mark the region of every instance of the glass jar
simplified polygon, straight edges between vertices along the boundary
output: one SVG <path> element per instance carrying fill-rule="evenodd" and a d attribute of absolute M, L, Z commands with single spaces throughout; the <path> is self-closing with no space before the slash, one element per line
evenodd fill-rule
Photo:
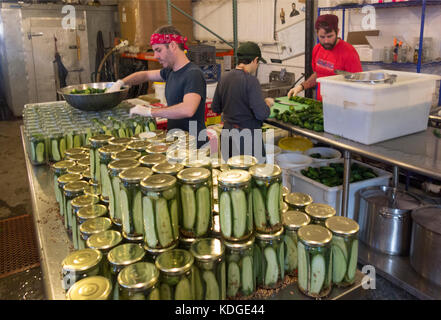
<path fill-rule="evenodd" d="M 109 190 L 109 215 L 112 221 L 116 226 L 121 227 L 122 225 L 122 217 L 120 201 L 120 183 L 119 174 L 123 171 L 131 168 L 135 168 L 140 166 L 139 162 L 133 159 L 127 159 L 125 160 L 115 160 L 109 163 L 108 168 L 110 176 L 112 189 L 111 192 Z"/>
<path fill-rule="evenodd" d="M 89 186 L 84 189 L 84 194 L 87 195 L 91 195 L 99 197 L 101 201 L 101 186 L 93 183 L 93 180 L 89 180 Z"/>
<path fill-rule="evenodd" d="M 83 175 L 85 171 L 89 170 L 89 168 L 90 167 L 81 165 L 75 164 L 77 165 L 72 166 L 67 169 L 67 173 L 71 173 L 81 174 Z"/>
<path fill-rule="evenodd" d="M 307 194 L 298 192 L 293 192 L 288 194 L 287 194 L 285 198 L 284 198 L 290 209 L 291 210 L 297 210 L 303 212 L 305 212 L 305 207 L 313 203 L 313 200 L 311 196 Z"/>
<path fill-rule="evenodd" d="M 107 256 L 110 267 L 111 275 L 112 279 L 113 289 L 112 296 L 113 300 L 119 300 L 119 292 L 117 278 L 121 270 L 125 267 L 132 264 L 143 261 L 145 256 L 145 252 L 143 248 L 138 244 L 134 243 L 124 243 L 126 244 L 121 244 L 110 250 Z"/>
<path fill-rule="evenodd" d="M 179 182 L 180 202 L 180 206 L 182 209 L 182 213 L 180 216 L 179 222 L 181 234 L 188 238 L 208 236 L 212 228 L 212 204 L 211 181 L 211 173 L 208 169 L 202 168 L 188 168 L 180 171 L 177 176 Z"/>
<path fill-rule="evenodd" d="M 89 184 L 85 181 L 76 181 L 67 183 L 63 188 L 64 190 L 64 195 L 65 201 L 64 206 L 66 209 L 65 214 L 66 212 L 65 219 L 65 226 L 68 231 L 72 230 L 72 226 L 74 221 L 74 217 L 71 202 L 73 199 L 84 194 L 84 190 Z"/>
<path fill-rule="evenodd" d="M 112 160 L 125 160 L 129 159 L 133 160 L 137 160 L 141 157 L 141 153 L 135 150 L 125 150 L 120 152 L 114 153 L 111 156 Z"/>
<path fill-rule="evenodd" d="M 48 148 L 45 139 L 45 135 L 43 134 L 31 134 L 29 138 L 28 150 L 30 162 L 34 165 L 41 165 L 46 163 L 48 159 Z"/>
<path fill-rule="evenodd" d="M 252 205 L 255 230 L 260 233 L 273 233 L 282 229 L 281 215 L 283 202 L 282 187 L 282 171 L 279 166 L 268 164 L 258 164 L 251 167 L 249 171 L 252 177 Z"/>
<path fill-rule="evenodd" d="M 221 173 L 218 177 L 219 211 L 220 227 L 220 231 L 223 238 L 229 241 L 242 241 L 249 238 L 253 232 L 253 221 L 251 197 L 251 176 L 247 171 L 243 170 L 233 169 Z"/>
<path fill-rule="evenodd" d="M 152 168 L 155 164 L 161 163 L 166 161 L 167 159 L 165 158 L 167 157 L 162 154 L 147 154 L 139 159 L 141 166 L 146 167 Z"/>
<path fill-rule="evenodd" d="M 126 148 L 127 148 L 127 146 L 132 140 L 131 138 L 125 137 L 113 137 L 109 142 L 110 145 L 117 145 L 122 146 Z"/>
<path fill-rule="evenodd" d="M 298 256 L 297 250 L 298 240 L 297 232 L 300 227 L 304 226 L 309 224 L 311 220 L 308 215 L 300 211 L 288 211 L 282 215 L 282 219 L 284 227 L 285 233 L 283 239 L 284 239 L 285 249 L 284 255 L 285 259 L 285 263 L 284 267 L 286 275 L 297 276 Z"/>
<path fill-rule="evenodd" d="M 62 190 L 60 190 L 58 182 L 58 178 L 62 175 L 66 174 L 68 168 L 74 166 L 76 162 L 69 160 L 63 160 L 53 164 L 52 166 L 54 177 L 54 190 L 56 201 L 58 202 L 60 210 L 60 214 L 64 216 L 64 212 L 61 212 L 62 197 Z"/>
<path fill-rule="evenodd" d="M 86 244 L 87 239 L 91 236 L 91 235 L 99 233 L 103 231 L 110 230 L 112 227 L 112 223 L 109 217 L 98 217 L 85 220 L 80 226 L 79 228 L 82 239 Z"/>
<path fill-rule="evenodd" d="M 130 265 L 121 270 L 117 277 L 120 293 L 120 300 L 160 300 L 160 292 L 158 288 L 159 275 L 159 271 L 154 264 L 147 262 L 139 262 Z"/>
<path fill-rule="evenodd" d="M 66 149 L 70 149 L 76 147 L 76 148 L 81 147 L 85 138 L 82 131 L 78 129 L 71 129 L 66 132 L 64 136 L 65 136 L 66 144 Z"/>
<path fill-rule="evenodd" d="M 104 198 L 108 198 L 111 191 L 111 185 L 110 176 L 108 170 L 108 165 L 112 160 L 111 158 L 112 154 L 126 150 L 126 147 L 122 145 L 114 145 L 110 144 L 97 149 L 100 157 L 100 178 L 101 178 L 99 182 L 102 186 L 102 194 Z"/>
<path fill-rule="evenodd" d="M 301 227 L 298 231 L 298 286 L 300 291 L 309 297 L 318 298 L 322 298 L 326 296 L 330 293 L 332 285 L 332 265 L 331 246 L 332 234 L 328 229 L 319 225 L 311 224 Z"/>
<path fill-rule="evenodd" d="M 158 249 L 154 249 L 150 248 L 145 245 L 144 244 L 144 249 L 145 249 L 147 254 L 146 257 L 146 261 L 154 263 L 159 255 L 163 253 L 177 248 L 179 243 L 179 241 L 166 248 Z"/>
<path fill-rule="evenodd" d="M 325 221 L 329 218 L 336 215 L 336 210 L 331 206 L 326 204 L 318 203 L 313 203 L 305 207 L 305 213 L 309 215 L 313 224 L 317 224 L 322 226 L 325 227 Z"/>
<path fill-rule="evenodd" d="M 174 249 L 163 253 L 158 256 L 155 262 L 156 267 L 160 272 L 160 300 L 192 300 L 194 297 L 192 283 L 192 268 L 194 261 L 192 254 L 188 251 L 180 249 Z"/>
<path fill-rule="evenodd" d="M 100 181 L 100 156 L 98 150 L 99 148 L 108 144 L 111 139 L 113 139 L 114 138 L 110 135 L 106 135 L 100 134 L 89 138 L 89 143 L 90 141 L 91 147 L 89 152 L 90 160 L 90 168 L 92 179 L 93 179 L 99 182 Z"/>
<path fill-rule="evenodd" d="M 186 250 L 190 250 L 191 246 L 196 240 L 196 238 L 187 237 L 183 237 L 182 234 L 179 239 L 179 248 Z"/>
<path fill-rule="evenodd" d="M 142 218 L 144 230 L 144 245 L 149 248 L 154 249 L 163 249 L 177 243 L 179 238 L 179 208 L 177 196 L 177 179 L 171 175 L 163 174 L 155 174 L 143 180 L 140 184 L 143 196 L 142 199 Z M 141 168 L 148 170 L 148 168 Z"/>
<path fill-rule="evenodd" d="M 237 155 L 239 156 L 234 156 L 228 159 L 227 164 L 230 169 L 236 169 L 247 170 L 258 163 L 258 161 L 255 157 L 248 155 Z"/>
<path fill-rule="evenodd" d="M 190 157 L 186 159 L 181 163 L 183 164 L 185 168 L 205 168 L 211 171 L 212 171 L 211 159 L 207 157 L 201 158 L 197 158 L 194 156 L 190 156 Z"/>
<path fill-rule="evenodd" d="M 65 138 L 62 132 L 53 132 L 48 135 L 48 158 L 49 162 L 56 162 L 61 160 L 64 159 L 65 154 L 64 153 L 67 147 Z M 38 148 L 37 151 L 38 153 Z"/>
<path fill-rule="evenodd" d="M 254 257 L 255 271 L 257 286 L 266 289 L 273 289 L 281 286 L 284 278 L 285 272 L 284 266 L 285 264 L 283 235 L 284 229 L 283 228 L 272 234 L 264 233 L 260 233 L 256 231 L 255 235 L 256 239 L 254 249 Z"/>
<path fill-rule="evenodd" d="M 223 240 L 220 226 L 220 216 L 218 212 L 217 214 L 213 214 L 213 229 L 211 235 L 211 237 L 220 239 Z M 216 211 L 216 207 L 215 205 L 215 209 Z"/>
<path fill-rule="evenodd" d="M 61 196 L 60 211 L 61 216 L 64 217 L 65 226 L 67 230 L 67 223 L 68 221 L 66 215 L 66 200 L 64 192 L 64 186 L 69 183 L 71 182 L 78 181 L 82 181 L 82 175 L 80 174 L 64 174 L 59 176 L 57 180 L 58 184 L 58 188 Z"/>
<path fill-rule="evenodd" d="M 94 195 L 82 195 L 75 198 L 71 200 L 72 214 L 72 221 L 71 226 L 72 234 L 72 238 L 74 249 L 81 249 L 85 248 L 84 243 L 80 241 L 81 239 L 79 231 L 79 223 L 77 215 L 78 211 L 82 208 L 94 205 L 99 203 L 99 197 Z"/>
<path fill-rule="evenodd" d="M 164 161 L 164 162 L 156 164 L 152 167 L 152 171 L 156 174 L 166 174 L 174 176 L 178 176 L 177 175 L 180 171 L 184 169 L 184 165 L 180 163 L 170 163 L 166 161 Z"/>
<path fill-rule="evenodd" d="M 130 150 L 134 150 L 141 153 L 141 156 L 143 156 L 147 155 L 147 150 L 146 152 L 147 147 L 151 144 L 149 142 L 142 140 L 132 140 L 131 142 L 127 144 L 127 148 Z"/>
<path fill-rule="evenodd" d="M 109 279 L 102 276 L 90 276 L 76 282 L 69 290 L 66 296 L 68 300 L 109 300 L 112 290 L 112 284 Z"/>
<path fill-rule="evenodd" d="M 352 285 L 355 281 L 355 277 L 357 268 L 358 252 L 358 237 L 359 225 L 353 220 L 349 218 L 341 216 L 335 216 L 327 219 L 325 225 L 332 233 L 331 249 L 332 251 L 332 282 L 339 287 L 344 287 Z"/>
<path fill-rule="evenodd" d="M 195 260 L 195 268 L 193 268 L 194 300 L 222 300 L 226 299 L 226 277 L 225 254 L 225 246 L 219 239 L 207 238 L 195 240 L 190 249 L 190 251 L 193 255 Z"/>
<path fill-rule="evenodd" d="M 255 238 L 253 236 L 245 242 L 238 243 L 238 242 L 223 241 L 226 248 L 226 297 L 228 298 L 247 297 L 252 295 L 255 290 L 256 283 L 253 264 L 254 260 L 253 255 Z"/>
<path fill-rule="evenodd" d="M 124 238 L 130 241 L 143 242 L 145 234 L 144 229 L 143 206 L 143 198 L 140 183 L 143 179 L 147 178 L 153 174 L 150 168 L 143 167 L 137 167 L 122 171 L 119 175 L 120 183 L 120 200 L 122 219 L 122 233 Z"/>
<path fill-rule="evenodd" d="M 99 275 L 101 271 L 101 264 L 103 256 L 101 252 L 98 250 L 87 248 L 86 249 L 78 250 L 71 253 L 62 261 L 62 288 L 67 292 L 73 285 L 75 283 L 81 279 L 87 277 Z"/>

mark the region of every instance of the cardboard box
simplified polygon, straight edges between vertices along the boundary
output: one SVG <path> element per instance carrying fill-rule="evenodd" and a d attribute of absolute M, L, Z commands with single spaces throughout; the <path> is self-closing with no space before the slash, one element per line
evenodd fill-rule
<path fill-rule="evenodd" d="M 347 42 L 353 45 L 359 56 L 361 61 L 381 61 L 383 58 L 383 47 L 375 46 L 367 39 L 371 39 L 379 36 L 379 30 L 370 30 L 368 31 L 362 31 L 348 32 Z"/>

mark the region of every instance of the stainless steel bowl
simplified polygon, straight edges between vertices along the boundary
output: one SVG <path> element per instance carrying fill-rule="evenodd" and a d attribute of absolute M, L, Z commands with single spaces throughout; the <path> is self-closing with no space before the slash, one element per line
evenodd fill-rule
<path fill-rule="evenodd" d="M 87 111 L 99 111 L 111 109 L 118 105 L 123 100 L 127 97 L 130 86 L 124 86 L 121 90 L 109 93 L 105 92 L 96 94 L 72 94 L 70 93 L 73 89 L 82 90 L 89 88 L 102 89 L 111 87 L 114 82 L 101 82 L 97 83 L 92 83 L 73 85 L 62 88 L 58 91 L 71 106 L 80 110 Z"/>

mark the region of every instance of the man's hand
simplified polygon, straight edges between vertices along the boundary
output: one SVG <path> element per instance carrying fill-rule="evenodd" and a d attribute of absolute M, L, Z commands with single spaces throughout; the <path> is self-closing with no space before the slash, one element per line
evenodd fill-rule
<path fill-rule="evenodd" d="M 303 86 L 301 85 L 299 85 L 289 90 L 288 94 L 288 98 L 292 98 L 290 97 L 295 96 L 302 91 L 303 91 Z"/>
<path fill-rule="evenodd" d="M 268 97 L 264 99 L 265 102 L 270 109 L 274 104 L 275 100 L 273 98 L 269 97 Z"/>
<path fill-rule="evenodd" d="M 113 83 L 113 85 L 105 92 L 112 93 L 110 92 L 115 92 L 120 90 L 123 85 L 124 87 L 124 82 L 121 80 L 117 80 L 117 81 Z"/>
<path fill-rule="evenodd" d="M 147 117 L 152 117 L 151 111 L 151 107 L 147 107 L 142 105 L 136 105 L 136 106 L 130 109 L 130 116 L 135 115 L 139 115 Z"/>

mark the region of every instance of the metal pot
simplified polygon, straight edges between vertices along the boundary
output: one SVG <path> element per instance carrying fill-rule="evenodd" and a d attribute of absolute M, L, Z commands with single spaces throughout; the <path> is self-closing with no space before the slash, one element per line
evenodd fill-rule
<path fill-rule="evenodd" d="M 414 210 L 412 213 L 413 224 L 410 251 L 410 263 L 415 270 L 422 276 L 434 282 L 439 285 L 441 285 L 441 270 L 439 266 L 441 265 L 441 205 L 430 205 Z"/>
<path fill-rule="evenodd" d="M 359 239 L 370 247 L 387 254 L 394 255 L 408 255 L 410 246 L 411 230 L 412 221 L 410 215 L 412 210 L 420 206 L 421 202 L 418 198 L 404 191 L 398 190 L 395 188 L 384 186 L 377 186 L 361 189 L 359 192 L 359 204 L 358 221 L 360 228 Z"/>

